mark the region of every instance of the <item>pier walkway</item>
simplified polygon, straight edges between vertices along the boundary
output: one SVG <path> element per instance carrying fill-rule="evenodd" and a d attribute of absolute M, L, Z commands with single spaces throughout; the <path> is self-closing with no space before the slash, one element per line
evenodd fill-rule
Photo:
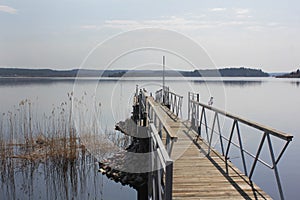
<path fill-rule="evenodd" d="M 156 110 L 156 114 L 170 127 L 170 132 L 177 136 L 177 141 L 174 142 L 171 154 L 171 159 L 174 160 L 173 171 L 173 199 L 185 199 L 189 200 L 194 199 L 271 199 L 268 195 L 257 186 L 251 183 L 248 178 L 229 162 L 226 169 L 225 158 L 215 151 L 213 149 L 209 156 L 208 153 L 208 144 L 200 138 L 196 143 L 197 133 L 191 128 L 191 124 L 176 117 L 167 107 L 153 101 Z"/>
<path fill-rule="evenodd" d="M 189 93 L 188 106 L 188 110 L 189 120 L 183 120 L 180 118 L 182 102 L 183 97 L 169 91 L 169 89 L 157 91 L 155 98 L 143 89 L 136 93 L 136 102 L 134 105 L 138 111 L 138 116 L 140 125 L 149 127 L 150 132 L 155 141 L 152 150 L 158 151 L 161 164 L 163 169 L 152 175 L 153 179 L 149 191 L 152 195 L 152 199 L 187 199 L 191 200 L 196 199 L 271 199 L 271 197 L 254 183 L 252 181 L 252 177 L 258 162 L 260 162 L 274 171 L 275 176 L 280 198 L 284 200 L 284 197 L 278 172 L 277 165 L 293 136 L 283 133 L 243 119 L 200 103 L 197 94 Z M 241 138 L 240 123 L 251 127 L 261 132 L 261 139 L 258 143 L 257 151 L 252 154 L 243 148 L 243 144 Z M 243 164 L 243 170 L 240 170 L 231 163 L 229 157 L 229 153 L 232 146 L 238 147 L 241 155 L 241 160 Z M 232 119 L 232 129 L 229 137 L 224 137 L 221 132 L 219 119 L 221 115 L 224 117 Z M 283 141 L 283 146 L 279 154 L 274 155 L 271 137 L 276 137 Z M 264 145 L 268 145 L 270 151 L 271 165 L 260 158 L 260 153 Z M 217 152 L 212 145 L 213 137 L 219 139 L 221 152 Z M 206 117 L 208 111 L 213 112 L 214 119 L 212 124 L 209 128 Z M 246 164 L 245 159 L 245 155 L 252 157 L 252 162 Z M 236 133 L 239 143 L 234 143 L 232 137 Z M 206 133 L 206 139 L 203 138 L 204 133 Z M 157 134 L 162 141 L 159 141 Z"/>

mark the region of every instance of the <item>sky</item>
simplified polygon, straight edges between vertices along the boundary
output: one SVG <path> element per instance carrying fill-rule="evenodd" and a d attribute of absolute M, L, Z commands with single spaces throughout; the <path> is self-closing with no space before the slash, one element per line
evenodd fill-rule
<path fill-rule="evenodd" d="M 6 1 L 0 0 L 0 67 L 71 69 L 83 67 L 92 69 L 107 68 L 107 63 L 115 58 L 110 53 L 118 52 L 122 55 L 121 49 L 129 51 L 141 45 L 152 45 L 153 35 L 158 34 L 160 41 L 164 40 L 170 47 L 168 67 L 170 68 L 177 63 L 176 68 L 189 69 L 180 59 L 179 55 L 187 54 L 187 58 L 196 56 L 205 52 L 211 61 L 211 65 L 207 62 L 196 62 L 194 67 L 199 68 L 225 67 L 240 66 L 259 68 L 269 72 L 283 72 L 295 70 L 300 67 L 300 1 L 296 0 L 160 0 L 112 0 L 108 1 L 96 0 L 10 0 Z M 162 53 L 157 53 L 157 49 L 133 53 L 124 56 L 112 65 L 111 68 L 138 68 L 142 66 L 151 69 L 150 63 L 160 63 Z M 152 34 L 131 34 L 131 38 L 123 37 L 122 33 L 145 28 Z M 194 48 L 189 48 L 191 40 L 200 47 L 199 52 Z M 181 46 L 185 47 L 174 56 L 170 55 L 171 51 L 179 50 Z M 148 28 L 160 29 L 165 30 L 160 32 L 152 31 Z M 188 41 L 185 45 L 181 43 Z"/>

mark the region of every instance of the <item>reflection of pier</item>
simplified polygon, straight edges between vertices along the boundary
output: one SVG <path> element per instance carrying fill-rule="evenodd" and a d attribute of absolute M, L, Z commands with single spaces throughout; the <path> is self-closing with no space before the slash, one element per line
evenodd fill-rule
<path fill-rule="evenodd" d="M 145 90 L 137 90 L 135 96 L 133 108 L 133 118 L 138 128 L 136 130 L 143 130 L 141 134 L 144 139 L 146 133 L 148 146 L 150 154 L 146 159 L 148 164 L 149 170 L 146 187 L 139 191 L 139 199 L 236 199 L 271 199 L 270 196 L 254 183 L 252 179 L 258 164 L 270 168 L 274 173 L 280 198 L 284 198 L 277 165 L 293 136 L 289 135 L 230 114 L 199 102 L 199 94 L 188 93 L 188 120 L 181 120 L 181 113 L 183 97 L 172 92 L 166 87 L 156 93 L 155 98 Z M 256 147 L 253 154 L 243 143 L 243 138 L 244 134 L 252 134 L 256 132 L 257 138 Z M 242 166 L 240 169 L 233 165 L 230 160 L 231 152 L 239 153 Z M 221 126 L 221 119 L 229 123 L 229 130 L 224 130 Z M 208 115 L 212 120 L 209 126 Z M 133 137 L 138 137 L 140 133 L 138 132 Z M 276 141 L 276 151 L 274 151 L 275 147 L 274 140 Z"/>

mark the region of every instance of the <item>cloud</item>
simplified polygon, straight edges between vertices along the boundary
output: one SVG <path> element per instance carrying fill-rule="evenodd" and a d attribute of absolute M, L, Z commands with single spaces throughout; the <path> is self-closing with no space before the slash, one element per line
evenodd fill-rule
<path fill-rule="evenodd" d="M 260 25 L 252 25 L 254 26 L 249 26 L 245 28 L 250 31 L 261 32 L 265 30 L 265 27 Z"/>
<path fill-rule="evenodd" d="M 118 19 L 106 20 L 101 23 L 103 24 L 93 25 L 85 25 L 81 26 L 81 29 L 92 30 L 100 30 L 104 28 L 119 29 L 124 31 L 129 30 L 140 28 L 160 28 L 186 32 L 192 31 L 223 28 L 246 29 L 246 30 L 257 31 L 269 30 L 280 25 L 274 22 L 266 23 L 260 22 L 251 17 L 247 13 L 250 11 L 247 9 L 240 9 L 236 12 L 241 13 L 245 13 L 244 17 L 238 17 L 237 19 L 235 14 L 232 18 L 216 19 L 209 16 L 203 15 L 196 16 L 190 13 L 186 15 L 180 16 L 162 16 L 158 18 L 154 19 L 136 20 L 128 20 Z"/>
<path fill-rule="evenodd" d="M 238 9 L 234 9 L 237 16 L 238 15 L 245 15 L 249 14 L 250 10 L 248 9 L 236 8 Z"/>
<path fill-rule="evenodd" d="M 163 18 L 147 20 L 107 20 L 104 22 L 103 27 L 108 28 L 116 28 L 128 30 L 129 29 L 142 28 L 153 27 L 169 29 L 178 30 L 186 30 L 186 31 L 199 29 L 204 28 L 210 28 L 216 25 L 206 21 L 202 21 L 196 20 L 194 16 L 192 17 L 194 18 L 186 18 L 182 17 L 170 16 L 168 17 L 164 16 Z"/>
<path fill-rule="evenodd" d="M 223 21 L 225 22 L 220 22 L 219 25 L 224 26 L 240 26 L 249 24 L 249 22 L 241 21 Z"/>
<path fill-rule="evenodd" d="M 248 15 L 236 15 L 237 18 L 242 19 L 252 18 L 254 16 Z"/>
<path fill-rule="evenodd" d="M 14 8 L 8 6 L 2 5 L 0 5 L 0 13 L 1 11 L 4 12 L 11 14 L 16 14 L 17 12 L 18 11 Z"/>
<path fill-rule="evenodd" d="M 209 10 L 212 12 L 220 12 L 225 11 L 228 9 L 226 8 L 213 8 Z"/>
<path fill-rule="evenodd" d="M 281 30 L 286 29 L 286 27 L 281 25 L 280 23 L 275 22 L 271 22 L 269 23 L 258 23 L 248 24 L 250 25 L 245 28 L 248 30 L 259 32 L 270 30 L 269 31 Z"/>
<path fill-rule="evenodd" d="M 246 19 L 251 18 L 254 16 L 250 15 L 250 11 L 249 9 L 241 8 L 234 8 L 233 10 L 236 17 L 237 18 L 242 19 Z"/>
<path fill-rule="evenodd" d="M 95 29 L 93 30 L 98 29 L 99 29 L 99 26 L 95 25 L 83 25 L 79 27 L 82 29 L 91 29 L 89 30 Z"/>
<path fill-rule="evenodd" d="M 276 22 L 271 22 L 267 24 L 268 26 L 273 27 L 281 25 L 280 24 Z"/>
<path fill-rule="evenodd" d="M 152 27 L 168 29 L 183 31 L 191 31 L 203 29 L 209 29 L 223 27 L 240 27 L 249 25 L 253 25 L 253 22 L 244 21 L 240 20 L 218 20 L 200 19 L 193 16 L 191 17 L 163 16 L 163 18 L 148 20 L 106 20 L 101 27 L 106 28 L 115 28 L 125 30 L 129 30 L 139 28 L 147 28 Z"/>

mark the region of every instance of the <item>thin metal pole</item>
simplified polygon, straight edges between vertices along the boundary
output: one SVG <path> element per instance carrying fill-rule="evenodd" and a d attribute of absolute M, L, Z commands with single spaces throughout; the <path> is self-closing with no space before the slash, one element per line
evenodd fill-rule
<path fill-rule="evenodd" d="M 222 153 L 223 157 L 225 155 L 224 152 L 223 137 L 222 135 L 220 126 L 219 115 L 217 115 L 217 119 L 218 127 L 219 134 L 220 142 Z"/>
<path fill-rule="evenodd" d="M 209 144 L 208 155 L 210 155 L 211 148 L 213 136 L 215 125 L 216 120 L 217 116 L 217 112 L 215 112 L 214 119 L 213 118 L 213 123 L 211 131 L 211 135 L 209 141 L 208 140 Z"/>
<path fill-rule="evenodd" d="M 248 176 L 247 169 L 246 161 L 245 160 L 244 151 L 243 147 L 242 140 L 240 133 L 239 125 L 237 121 L 236 123 L 236 127 L 238 136 L 239 146 L 240 146 L 240 150 L 242 158 L 242 159 L 244 170 L 246 176 Z"/>
<path fill-rule="evenodd" d="M 230 136 L 229 138 L 227 147 L 225 157 L 226 161 L 228 159 L 228 155 L 231 143 L 231 142 L 235 128 L 237 121 L 238 120 L 234 120 L 231 131 Z"/>
<path fill-rule="evenodd" d="M 198 128 L 199 124 L 199 105 L 197 105 L 196 117 L 197 121 L 196 119 L 197 123 L 197 125 L 196 125 Z M 197 98 L 197 102 L 200 102 L 200 95 L 198 94 L 196 94 Z"/>
<path fill-rule="evenodd" d="M 279 192 L 280 196 L 280 199 L 283 200 L 284 200 L 284 196 L 282 188 L 280 179 L 278 170 L 276 162 L 274 153 L 272 145 L 271 139 L 269 134 L 267 134 L 267 139 L 269 147 L 269 149 L 270 153 L 273 166 L 276 179 Z"/>
<path fill-rule="evenodd" d="M 263 146 L 267 133 L 265 131 L 264 134 L 259 145 L 254 161 L 252 165 L 252 166 L 249 176 L 250 181 L 252 178 L 253 173 L 256 166 L 256 164 L 258 160 Z"/>
<path fill-rule="evenodd" d="M 165 56 L 163 56 L 163 104 L 167 103 L 165 101 Z"/>
<path fill-rule="evenodd" d="M 291 140 L 287 141 L 284 147 L 281 151 L 281 152 L 278 157 L 275 163 L 277 164 L 281 158 L 287 147 L 290 142 L 290 141 Z"/>
<path fill-rule="evenodd" d="M 196 141 L 200 138 L 198 137 L 201 137 L 201 133 L 202 127 L 201 129 L 202 125 L 203 116 L 204 112 L 203 114 L 204 110 L 204 107 L 202 107 L 200 118 L 200 120 L 198 128 L 198 133 Z"/>
<path fill-rule="evenodd" d="M 205 128 L 207 139 L 207 141 L 209 141 L 208 128 L 207 120 L 206 115 L 205 109 L 203 106 L 203 113 L 204 121 L 205 125 L 204 123 L 205 127 Z"/>
<path fill-rule="evenodd" d="M 188 121 L 191 119 L 190 114 L 190 107 L 191 103 L 190 98 L 190 92 L 188 92 Z"/>

